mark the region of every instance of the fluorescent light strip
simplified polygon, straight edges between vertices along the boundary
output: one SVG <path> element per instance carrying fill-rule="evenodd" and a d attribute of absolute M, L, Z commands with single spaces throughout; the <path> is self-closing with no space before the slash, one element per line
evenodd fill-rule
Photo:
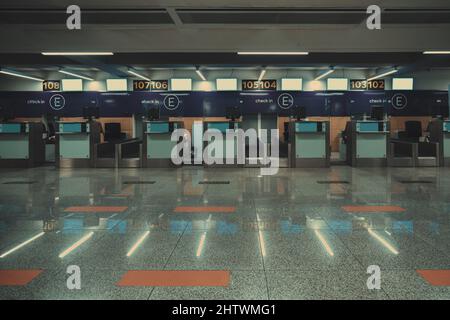
<path fill-rule="evenodd" d="M 335 71 L 334 69 L 331 69 L 321 75 L 314 79 L 313 81 L 317 81 L 320 80 L 329 75 Z"/>
<path fill-rule="evenodd" d="M 307 55 L 310 53 L 308 52 L 237 52 L 238 55 Z"/>
<path fill-rule="evenodd" d="M 372 229 L 368 228 L 368 230 L 369 234 L 379 241 L 382 244 L 390 251 L 395 254 L 399 254 L 399 252 L 388 242 L 383 238 L 373 231 Z"/>
<path fill-rule="evenodd" d="M 64 251 L 59 255 L 59 258 L 63 258 L 80 246 L 85 242 L 91 238 L 93 236 L 94 232 L 90 232 Z"/>
<path fill-rule="evenodd" d="M 322 235 L 318 230 L 315 230 L 315 232 L 316 236 L 317 236 L 327 252 L 330 256 L 334 256 L 334 253 L 329 245 L 325 239 Z"/>
<path fill-rule="evenodd" d="M 148 236 L 150 233 L 150 231 L 146 231 L 133 246 L 129 251 L 126 256 L 129 257 L 133 254 L 136 250 Z"/>
<path fill-rule="evenodd" d="M 259 75 L 258 81 L 261 81 L 266 73 L 266 69 L 262 69 L 264 70 L 261 70 L 260 77 Z"/>
<path fill-rule="evenodd" d="M 260 243 L 261 251 L 262 256 L 265 257 L 266 255 L 266 248 L 264 239 L 263 234 L 261 229 L 260 231 L 260 218 L 258 214 L 257 214 L 258 232 L 259 239 Z"/>
<path fill-rule="evenodd" d="M 197 75 L 204 81 L 208 80 L 206 78 L 200 70 L 196 70 Z"/>
<path fill-rule="evenodd" d="M 86 80 L 90 81 L 94 81 L 94 79 L 84 76 L 70 72 L 62 70 L 58 70 L 58 72 L 64 74 L 72 76 Z"/>
<path fill-rule="evenodd" d="M 37 235 L 22 243 L 8 251 L 4 253 L 0 256 L 0 258 L 3 258 L 17 250 L 25 246 L 33 241 L 37 239 L 45 234 L 46 233 L 42 232 Z"/>
<path fill-rule="evenodd" d="M 133 75 L 139 78 L 149 81 L 150 81 L 152 80 L 148 78 L 135 72 L 131 70 L 127 70 L 128 73 Z"/>
<path fill-rule="evenodd" d="M 43 52 L 40 54 L 47 56 L 110 56 L 115 54 L 112 52 Z"/>
<path fill-rule="evenodd" d="M 367 79 L 367 81 L 371 81 L 374 80 L 387 76 L 398 72 L 399 71 L 395 69 L 390 71 L 389 71 L 385 73 L 375 76 L 371 78 Z"/>
<path fill-rule="evenodd" d="M 27 79 L 36 81 L 43 82 L 44 80 L 42 79 L 29 76 L 28 76 L 13 72 L 10 71 L 0 70 L 0 73 L 13 76 Z"/>
<path fill-rule="evenodd" d="M 197 249 L 196 256 L 199 257 L 201 256 L 203 250 L 204 244 L 206 237 L 207 231 L 205 231 L 202 235 L 200 240 L 199 245 Z M 209 227 L 210 222 L 212 218 L 212 215 L 210 214 L 206 222 L 206 229 L 210 228 Z"/>
<path fill-rule="evenodd" d="M 201 237 L 198 248 L 197 249 L 196 256 L 199 257 L 201 256 L 203 249 L 206 236 L 206 232 L 204 232 Z"/>
<path fill-rule="evenodd" d="M 423 53 L 423 54 L 428 55 L 449 55 L 450 53 L 450 51 L 426 51 L 424 52 Z"/>

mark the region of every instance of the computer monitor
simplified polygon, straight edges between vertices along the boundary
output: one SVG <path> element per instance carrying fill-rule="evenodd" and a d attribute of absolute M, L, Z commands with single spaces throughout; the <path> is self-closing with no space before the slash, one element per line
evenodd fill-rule
<path fill-rule="evenodd" d="M 100 112 L 99 107 L 84 107 L 83 110 L 83 118 L 86 119 L 90 119 L 88 120 L 95 118 L 99 118 L 100 116 Z"/>
<path fill-rule="evenodd" d="M 295 108 L 294 108 L 293 112 L 293 116 L 299 121 L 306 118 L 307 117 L 306 112 L 306 108 L 303 106 L 299 106 Z"/>
<path fill-rule="evenodd" d="M 5 106 L 0 106 L 0 121 L 5 122 L 9 121 L 10 120 L 15 118 L 12 109 Z"/>
<path fill-rule="evenodd" d="M 234 121 L 239 118 L 241 117 L 241 112 L 239 107 L 235 106 L 233 107 L 227 107 L 226 110 L 226 118 L 231 120 Z"/>
<path fill-rule="evenodd" d="M 374 120 L 378 120 L 380 121 L 384 119 L 385 112 L 384 111 L 384 107 L 382 106 L 372 106 L 371 109 L 371 119 Z"/>
<path fill-rule="evenodd" d="M 433 118 L 442 119 L 446 118 L 450 115 L 448 114 L 449 112 L 448 107 L 443 105 L 438 105 L 440 106 L 436 106 L 432 107 L 431 114 L 431 115 Z"/>
<path fill-rule="evenodd" d="M 149 120 L 151 121 L 155 121 L 160 119 L 160 111 L 159 107 L 152 107 L 148 109 L 148 113 L 147 115 Z"/>

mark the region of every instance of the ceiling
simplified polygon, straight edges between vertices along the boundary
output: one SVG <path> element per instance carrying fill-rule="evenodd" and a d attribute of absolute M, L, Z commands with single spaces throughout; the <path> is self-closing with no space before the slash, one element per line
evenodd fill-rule
<path fill-rule="evenodd" d="M 426 57 L 421 52 L 427 50 L 450 50 L 450 1 L 446 0 L 272 0 L 216 0 L 78 0 L 77 4 L 82 8 L 82 30 L 70 31 L 65 28 L 66 6 L 73 4 L 73 0 L 2 0 L 0 4 L 0 66 L 20 69 L 85 68 L 119 73 L 130 66 L 140 70 L 156 68 L 190 68 L 197 66 L 204 68 L 244 67 L 303 68 L 325 68 L 332 66 L 343 68 L 365 68 L 382 69 L 397 66 L 408 70 L 420 68 L 450 68 L 449 56 L 437 57 Z M 43 51 L 113 51 L 115 56 L 90 58 L 84 57 L 45 57 L 39 54 Z M 383 9 L 381 30 L 368 30 L 366 26 L 366 8 L 375 3 Z M 236 51 L 309 51 L 310 56 L 237 56 Z"/>

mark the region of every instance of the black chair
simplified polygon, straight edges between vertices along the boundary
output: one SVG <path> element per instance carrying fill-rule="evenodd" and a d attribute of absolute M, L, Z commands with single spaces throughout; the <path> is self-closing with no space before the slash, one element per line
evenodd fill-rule
<path fill-rule="evenodd" d="M 107 123 L 105 124 L 104 141 L 108 142 L 115 141 L 119 141 L 125 139 L 126 139 L 126 134 L 121 132 L 121 124 L 119 123 Z"/>
<path fill-rule="evenodd" d="M 420 121 L 406 121 L 405 124 L 405 131 L 399 132 L 398 135 L 399 139 L 402 140 L 410 141 L 415 142 L 419 142 L 420 138 L 421 136 L 422 138 L 422 125 Z"/>

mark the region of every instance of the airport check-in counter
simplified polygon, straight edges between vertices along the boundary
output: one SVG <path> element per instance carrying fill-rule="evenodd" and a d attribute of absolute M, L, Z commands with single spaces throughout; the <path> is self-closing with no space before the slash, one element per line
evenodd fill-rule
<path fill-rule="evenodd" d="M 435 119 L 430 122 L 429 131 L 430 137 L 430 141 L 439 144 L 439 164 L 442 166 L 450 166 L 450 120 Z"/>
<path fill-rule="evenodd" d="M 223 165 L 227 165 L 227 161 L 228 162 L 232 163 L 231 166 L 237 166 L 238 141 L 234 138 L 231 139 L 234 141 L 228 141 L 226 135 L 227 130 L 236 130 L 240 128 L 240 123 L 236 121 L 204 121 L 203 124 L 203 132 L 214 129 L 219 131 L 222 133 L 223 141 L 223 149 L 222 153 Z M 203 145 L 203 151 L 208 146 L 208 142 L 204 140 Z M 229 147 L 227 146 L 227 142 L 228 142 Z M 248 155 L 248 152 L 245 153 Z"/>
<path fill-rule="evenodd" d="M 391 157 L 390 166 L 395 167 L 412 167 L 416 166 L 416 162 L 418 157 L 418 144 L 415 142 L 404 140 L 395 139 L 391 139 L 390 144 L 391 149 L 390 151 Z"/>
<path fill-rule="evenodd" d="M 43 138 L 43 123 L 12 123 L 0 123 L 0 167 L 6 167 L 10 168 L 17 167 L 33 167 L 42 164 L 45 160 L 45 142 Z"/>
<path fill-rule="evenodd" d="M 388 121 L 364 120 L 352 120 L 347 123 L 346 132 L 347 163 L 352 166 L 387 166 L 389 162 L 390 140 L 390 126 Z"/>
<path fill-rule="evenodd" d="M 94 154 L 94 164 L 96 168 L 137 168 L 141 167 L 141 160 L 142 140 L 140 139 L 135 138 L 131 139 L 126 139 L 118 141 L 112 141 L 100 143 L 95 145 Z"/>
<path fill-rule="evenodd" d="M 142 157 L 142 167 L 154 168 L 163 167 L 170 167 L 174 166 L 171 157 L 172 149 L 176 146 L 177 142 L 175 141 L 171 141 L 171 137 L 174 130 L 183 128 L 182 122 L 164 121 L 144 121 L 143 126 L 144 134 L 143 134 Z"/>
<path fill-rule="evenodd" d="M 290 123 L 290 134 L 289 157 L 290 167 L 330 167 L 330 125 L 329 121 L 297 121 Z"/>
<path fill-rule="evenodd" d="M 93 121 L 87 121 L 83 122 L 58 122 L 58 131 L 56 134 L 56 166 L 64 168 L 79 167 L 94 167 L 95 165 L 94 161 L 95 147 L 100 141 L 100 123 Z"/>

